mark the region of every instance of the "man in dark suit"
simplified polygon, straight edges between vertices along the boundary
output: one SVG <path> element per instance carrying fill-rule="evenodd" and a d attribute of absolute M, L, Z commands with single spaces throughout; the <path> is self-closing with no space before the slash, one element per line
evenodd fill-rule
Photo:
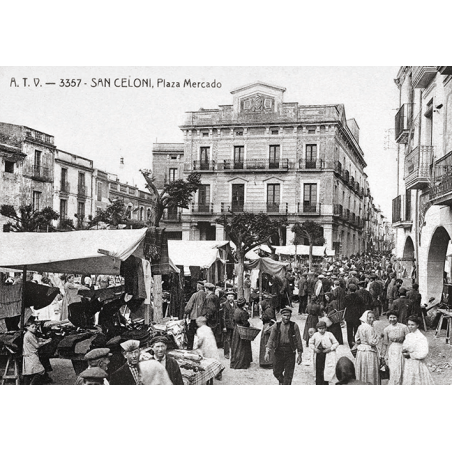
<path fill-rule="evenodd" d="M 362 299 L 356 292 L 358 287 L 354 284 L 350 284 L 349 289 L 350 293 L 346 296 L 344 301 L 346 310 L 345 315 L 345 319 L 347 326 L 347 340 L 350 348 L 354 347 L 355 341 L 355 335 L 360 324 L 360 318 L 365 310 L 364 304 Z"/>
<path fill-rule="evenodd" d="M 140 384 L 140 374 L 138 366 L 140 354 L 140 342 L 136 340 L 129 340 L 121 344 L 122 352 L 126 360 L 126 363 L 111 375 L 110 385 L 136 385 Z"/>
<path fill-rule="evenodd" d="M 168 342 L 166 338 L 162 336 L 159 336 L 152 339 L 150 344 L 154 352 L 154 358 L 164 366 L 173 385 L 184 385 L 182 375 L 178 364 L 176 360 L 172 357 L 167 355 L 167 344 Z"/>
<path fill-rule="evenodd" d="M 224 357 L 229 360 L 230 347 L 232 339 L 232 335 L 235 327 L 234 314 L 237 305 L 235 301 L 235 294 L 232 290 L 227 293 L 227 298 L 223 306 L 223 330 L 224 352 Z"/>

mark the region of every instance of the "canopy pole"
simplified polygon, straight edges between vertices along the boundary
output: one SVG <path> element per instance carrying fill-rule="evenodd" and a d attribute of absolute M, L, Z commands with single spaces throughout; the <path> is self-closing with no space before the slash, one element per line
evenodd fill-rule
<path fill-rule="evenodd" d="M 23 278 L 22 285 L 22 289 L 21 306 L 21 310 L 20 329 L 23 334 L 24 329 L 25 319 L 24 320 L 25 310 L 25 284 L 27 276 L 27 266 L 23 266 L 23 273 L 22 280 Z"/>
<path fill-rule="evenodd" d="M 263 301 L 262 292 L 262 270 L 260 270 L 259 275 L 259 306 L 262 306 L 262 299 Z"/>

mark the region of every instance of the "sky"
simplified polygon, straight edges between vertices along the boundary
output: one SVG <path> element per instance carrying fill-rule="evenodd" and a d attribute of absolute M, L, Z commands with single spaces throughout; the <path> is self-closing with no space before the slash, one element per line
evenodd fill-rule
<path fill-rule="evenodd" d="M 144 188 L 144 181 L 137 170 L 151 167 L 153 142 L 171 143 L 184 141 L 179 126 L 184 123 L 185 112 L 232 103 L 231 91 L 235 88 L 258 80 L 286 88 L 283 101 L 304 104 L 344 104 L 347 119 L 355 118 L 360 128 L 360 143 L 367 165 L 366 170 L 375 201 L 382 209 L 385 216 L 391 218 L 391 200 L 396 197 L 396 148 L 393 135 L 394 118 L 398 108 L 398 91 L 394 82 L 399 66 L 394 66 L 236 67 L 0 67 L 0 122 L 24 125 L 54 136 L 56 145 L 59 149 L 92 159 L 95 167 L 119 175 L 122 181 Z M 155 88 L 114 87 L 115 79 L 124 80 L 125 85 L 137 79 L 150 79 Z M 221 84 L 220 88 L 183 88 L 184 79 Z M 58 86 L 67 80 L 75 80 L 76 87 Z M 101 86 L 98 79 L 110 79 L 110 87 Z M 165 87 L 167 82 L 179 82 L 181 87 Z M 124 170 L 119 169 L 120 157 L 124 157 Z M 157 86 L 158 78 L 166 81 Z"/>

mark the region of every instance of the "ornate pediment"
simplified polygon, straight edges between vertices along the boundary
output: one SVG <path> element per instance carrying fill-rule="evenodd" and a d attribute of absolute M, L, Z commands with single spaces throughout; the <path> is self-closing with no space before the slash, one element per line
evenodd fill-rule
<path fill-rule="evenodd" d="M 274 112 L 275 108 L 275 100 L 274 98 L 260 93 L 256 93 L 248 97 L 241 99 L 240 106 L 240 111 L 243 113 L 253 113 L 251 114 L 260 113 L 270 113 Z"/>

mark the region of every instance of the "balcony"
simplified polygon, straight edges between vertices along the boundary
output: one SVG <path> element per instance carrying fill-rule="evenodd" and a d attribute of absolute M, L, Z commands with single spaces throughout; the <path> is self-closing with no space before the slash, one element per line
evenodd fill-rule
<path fill-rule="evenodd" d="M 190 208 L 190 212 L 191 214 L 212 215 L 213 213 L 213 203 L 192 203 Z"/>
<path fill-rule="evenodd" d="M 61 182 L 60 187 L 60 194 L 69 194 L 70 192 L 70 186 L 69 182 Z"/>
<path fill-rule="evenodd" d="M 233 172 L 238 171 L 288 171 L 289 167 L 289 160 L 287 159 L 274 160 L 268 159 L 250 159 L 239 161 L 235 161 L 231 159 L 222 160 L 217 162 L 217 171 Z"/>
<path fill-rule="evenodd" d="M 88 189 L 86 185 L 78 185 L 78 187 L 77 196 L 80 198 L 86 198 L 88 195 Z"/>
<path fill-rule="evenodd" d="M 319 170 L 324 169 L 325 165 L 325 162 L 321 159 L 312 160 L 300 159 L 299 162 L 299 169 L 308 170 Z"/>
<path fill-rule="evenodd" d="M 408 153 L 405 157 L 405 184 L 407 190 L 414 189 L 422 189 L 428 186 L 431 175 L 431 171 L 433 154 L 433 146 L 425 146 L 418 146 Z"/>
<path fill-rule="evenodd" d="M 185 165 L 185 171 L 210 172 L 216 171 L 215 170 L 215 162 L 213 161 L 200 161 L 196 160 L 191 162 L 187 162 Z"/>
<path fill-rule="evenodd" d="M 298 203 L 297 208 L 297 213 L 300 215 L 320 215 L 321 211 L 321 205 L 319 202 L 318 204 Z"/>
<path fill-rule="evenodd" d="M 342 177 L 343 181 L 347 184 L 349 183 L 349 172 L 348 170 L 344 170 L 343 172 L 343 176 Z"/>
<path fill-rule="evenodd" d="M 349 185 L 352 190 L 356 189 L 355 188 L 355 181 L 353 176 L 351 176 L 349 180 Z"/>
<path fill-rule="evenodd" d="M 425 88 L 432 82 L 435 77 L 437 73 L 437 66 L 415 66 L 412 70 L 412 78 L 413 88 L 421 88 L 421 89 Z"/>
<path fill-rule="evenodd" d="M 340 204 L 334 204 L 333 211 L 333 216 L 336 216 L 343 217 L 343 206 Z"/>
<path fill-rule="evenodd" d="M 411 209 L 411 199 L 410 195 L 406 196 L 404 195 L 400 195 L 392 200 L 392 223 L 394 227 L 401 227 L 408 228 L 412 226 Z"/>
<path fill-rule="evenodd" d="M 235 213 L 247 212 L 254 213 L 265 213 L 269 215 L 285 215 L 289 214 L 289 208 L 288 203 L 232 203 L 231 204 L 221 203 L 220 208 L 220 214 Z"/>
<path fill-rule="evenodd" d="M 335 161 L 334 164 L 334 171 L 336 174 L 337 175 L 342 178 L 343 176 L 343 171 L 341 162 L 337 161 Z"/>
<path fill-rule="evenodd" d="M 413 104 L 407 103 L 401 106 L 397 113 L 395 117 L 395 142 L 402 144 L 407 144 L 409 134 L 412 124 L 413 108 Z"/>
<path fill-rule="evenodd" d="M 452 66 L 438 66 L 437 69 L 440 74 L 445 75 L 452 75 Z"/>
<path fill-rule="evenodd" d="M 53 174 L 51 168 L 40 165 L 30 165 L 26 167 L 25 166 L 23 172 L 24 176 L 30 177 L 30 178 L 38 181 L 47 182 L 53 182 Z"/>
<path fill-rule="evenodd" d="M 435 205 L 443 205 L 452 206 L 452 152 L 450 152 L 435 162 L 435 173 L 433 182 L 433 186 L 430 190 L 429 197 L 430 201 Z"/>

